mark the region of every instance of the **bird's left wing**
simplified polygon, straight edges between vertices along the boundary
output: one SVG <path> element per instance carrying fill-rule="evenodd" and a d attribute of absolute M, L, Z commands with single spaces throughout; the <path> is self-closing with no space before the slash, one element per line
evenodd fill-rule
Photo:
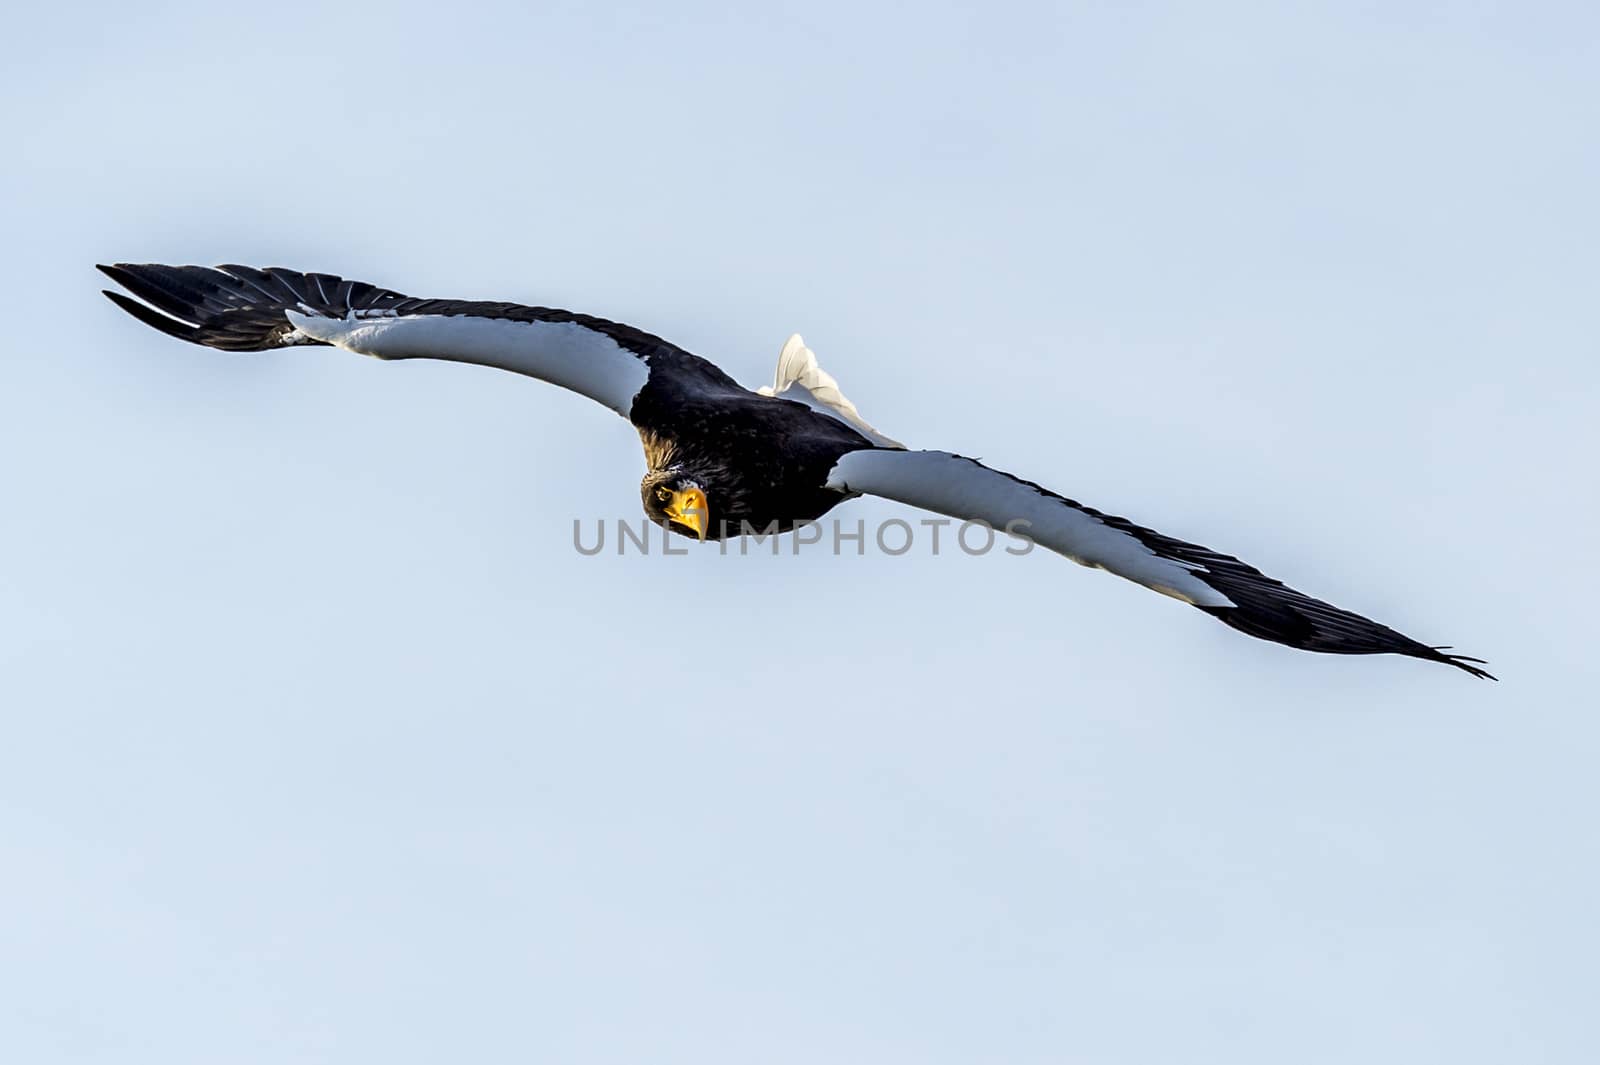
<path fill-rule="evenodd" d="M 228 265 L 216 268 L 146 264 L 119 264 L 98 268 L 144 302 L 110 291 L 105 292 L 117 305 L 150 326 L 179 339 L 226 351 L 259 351 L 306 344 L 330 345 L 384 359 L 431 358 L 497 367 L 547 381 L 586 396 L 627 417 L 636 396 L 649 378 L 653 361 L 704 363 L 664 340 L 629 326 L 567 311 L 502 302 L 414 298 L 361 282 L 324 274 Z"/>
<path fill-rule="evenodd" d="M 1170 537 L 1075 502 L 1038 485 L 985 466 L 975 460 L 943 451 L 856 450 L 841 457 L 828 476 L 827 487 L 841 492 L 876 495 L 963 520 L 980 521 L 997 530 L 1019 534 L 1082 565 L 1106 570 L 1193 605 L 1248 635 L 1302 649 L 1335 654 L 1395 653 L 1450 664 L 1482 678 L 1490 675 L 1475 664 L 1483 660 L 1442 653 L 1447 649 L 1427 646 L 1378 623 L 1290 588 L 1234 557 Z"/>

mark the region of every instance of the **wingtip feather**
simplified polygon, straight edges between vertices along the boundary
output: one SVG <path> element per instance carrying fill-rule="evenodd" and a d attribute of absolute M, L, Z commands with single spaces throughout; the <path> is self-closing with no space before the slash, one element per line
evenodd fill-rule
<path fill-rule="evenodd" d="M 169 316 L 123 294 L 109 290 L 102 290 L 103 294 L 117 306 L 145 324 L 165 334 L 184 341 L 203 345 L 198 329 L 190 324 Z"/>

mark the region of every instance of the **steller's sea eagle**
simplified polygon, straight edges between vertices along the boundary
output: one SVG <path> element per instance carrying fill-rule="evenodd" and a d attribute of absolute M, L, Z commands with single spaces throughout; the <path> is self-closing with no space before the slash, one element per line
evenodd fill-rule
<path fill-rule="evenodd" d="M 1339 654 L 1392 653 L 1449 664 L 1477 677 L 1490 677 L 1478 660 L 1419 643 L 1386 626 L 1301 593 L 1231 556 L 1169 537 L 951 452 L 908 449 L 867 424 L 796 335 L 784 348 L 773 387 L 748 391 L 710 362 L 637 328 L 581 314 L 513 303 L 418 298 L 325 274 L 229 265 L 217 267 L 118 264 L 98 268 L 140 300 L 107 290 L 110 299 L 142 322 L 179 339 L 226 351 L 260 351 L 299 345 L 328 345 L 383 359 L 432 358 L 497 367 L 538 378 L 587 396 L 629 419 L 641 437 L 648 467 L 640 492 L 648 517 L 685 536 L 714 541 L 748 531 L 789 530 L 862 493 L 880 496 L 949 516 L 1010 530 L 1083 565 L 1103 569 L 1190 604 L 1248 635 L 1311 651 Z"/>

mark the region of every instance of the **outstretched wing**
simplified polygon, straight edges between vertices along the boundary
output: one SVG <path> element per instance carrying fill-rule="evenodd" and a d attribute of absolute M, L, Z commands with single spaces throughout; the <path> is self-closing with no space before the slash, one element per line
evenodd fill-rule
<path fill-rule="evenodd" d="M 633 327 L 567 311 L 502 302 L 412 298 L 362 282 L 321 274 L 231 265 L 217 267 L 118 264 L 98 268 L 144 302 L 110 291 L 105 292 L 116 304 L 150 326 L 179 339 L 227 351 L 258 351 L 304 344 L 330 345 L 383 359 L 432 358 L 496 367 L 535 377 L 580 393 L 628 417 L 634 398 L 655 370 L 694 368 L 700 377 L 724 378 L 713 366 L 665 341 Z"/>
<path fill-rule="evenodd" d="M 861 450 L 844 455 L 829 474 L 828 487 L 842 492 L 878 495 L 959 519 L 982 521 L 996 529 L 1010 530 L 1081 564 L 1108 571 L 1198 607 L 1237 630 L 1256 637 L 1311 651 L 1340 654 L 1394 653 L 1450 664 L 1478 677 L 1493 678 L 1476 664 L 1482 661 L 1421 644 L 1385 626 L 1292 589 L 1234 557 L 1163 535 L 1119 517 L 1108 515 L 966 457 L 938 451 Z"/>

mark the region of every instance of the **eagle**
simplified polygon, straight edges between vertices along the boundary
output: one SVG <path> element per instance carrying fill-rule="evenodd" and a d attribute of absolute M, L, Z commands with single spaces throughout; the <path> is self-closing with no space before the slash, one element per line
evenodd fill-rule
<path fill-rule="evenodd" d="M 1299 592 L 1230 555 L 1164 535 L 956 453 L 908 448 L 868 424 L 797 335 L 784 346 L 773 385 L 749 390 L 709 361 L 639 328 L 580 313 L 508 302 L 421 298 L 328 274 L 231 265 L 217 267 L 117 264 L 97 267 L 134 297 L 106 289 L 105 295 L 137 320 L 178 339 L 224 351 L 255 352 L 307 345 L 330 346 L 386 360 L 427 358 L 490 366 L 530 376 L 584 395 L 628 419 L 640 436 L 648 469 L 639 488 L 645 514 L 668 530 L 701 541 L 793 530 L 852 498 L 869 494 L 1018 535 L 1085 566 L 1102 569 L 1194 606 L 1243 634 L 1308 651 L 1346 655 L 1395 654 L 1452 665 L 1475 677 L 1492 679 L 1481 660 L 1418 642 L 1387 626 Z"/>

